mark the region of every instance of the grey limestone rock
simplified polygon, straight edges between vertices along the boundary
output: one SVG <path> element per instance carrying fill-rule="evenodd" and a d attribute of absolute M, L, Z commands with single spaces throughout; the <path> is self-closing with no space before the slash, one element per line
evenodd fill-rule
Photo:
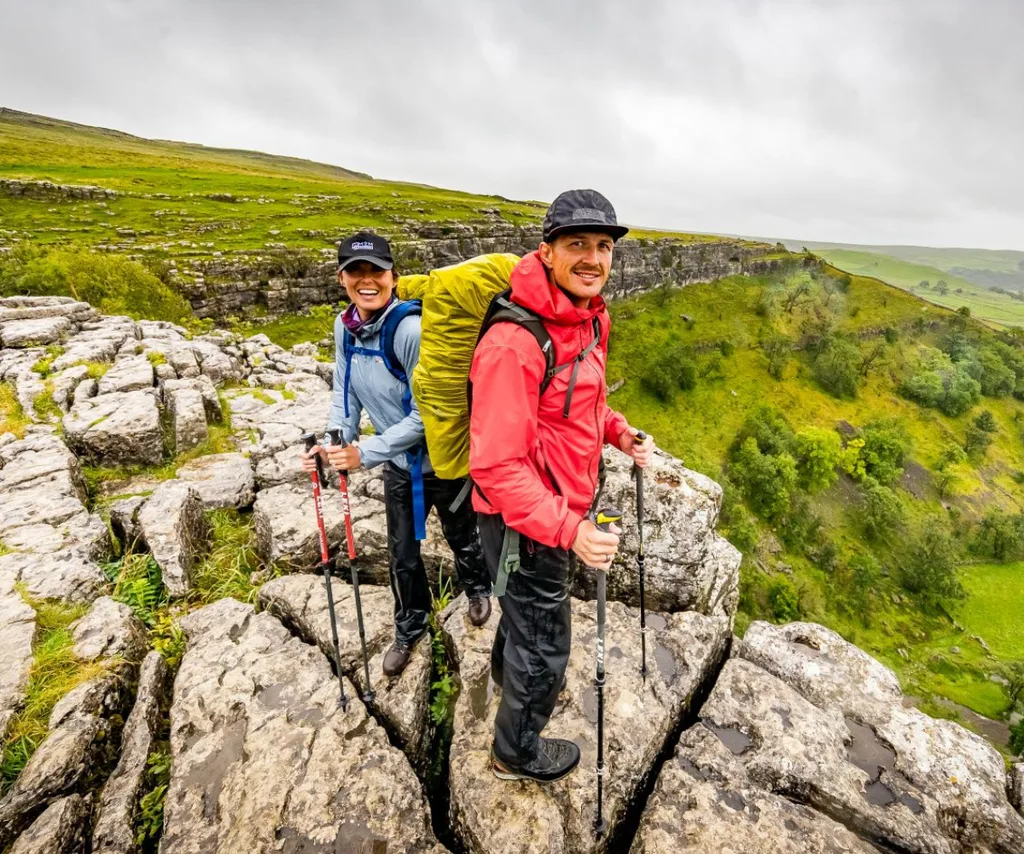
<path fill-rule="evenodd" d="M 89 796 L 71 795 L 52 803 L 19 838 L 10 850 L 10 854 L 82 854 L 86 849 L 90 817 L 90 800 Z"/>
<path fill-rule="evenodd" d="M 95 661 L 103 659 L 119 658 L 127 662 L 138 664 L 145 654 L 148 644 L 145 629 L 129 607 L 106 595 L 97 599 L 87 613 L 72 626 L 74 656 L 83 661 Z"/>
<path fill-rule="evenodd" d="M 182 388 L 169 393 L 168 410 L 173 428 L 175 452 L 179 454 L 194 448 L 207 439 L 208 435 L 206 419 L 206 410 L 201 393 L 196 388 Z"/>
<path fill-rule="evenodd" d="M 118 392 L 126 392 L 150 388 L 154 383 L 154 370 L 152 364 L 145 355 L 119 358 L 105 374 L 98 380 L 98 394 L 103 395 Z"/>
<path fill-rule="evenodd" d="M 64 418 L 64 430 L 69 445 L 81 457 L 93 462 L 108 465 L 129 465 L 133 464 L 154 465 L 161 462 L 164 452 L 159 413 L 155 396 L 146 389 L 122 393 L 103 394 L 76 403 Z"/>
<path fill-rule="evenodd" d="M 657 452 L 644 474 L 645 591 L 647 607 L 662 611 L 694 610 L 709 614 L 734 614 L 737 607 L 740 553 L 714 532 L 722 497 L 721 487 L 707 477 L 686 469 L 680 461 L 661 452 Z M 638 548 L 635 491 L 631 460 L 619 451 L 606 450 L 607 481 L 601 504 L 623 510 L 623 532 L 619 550 L 608 578 L 608 597 L 636 606 L 640 603 L 636 557 Z M 594 598 L 593 587 L 587 575 L 578 575 L 573 593 L 580 598 Z"/>
<path fill-rule="evenodd" d="M 394 639 L 394 602 L 390 589 L 361 585 L 360 594 L 370 665 L 371 686 L 375 696 L 372 707 L 374 713 L 398 739 L 401 747 L 416 767 L 424 767 L 430 733 L 429 713 L 431 673 L 430 641 L 427 637 L 415 646 L 409 663 L 399 678 L 389 679 L 382 672 L 383 655 Z M 322 575 L 290 575 L 268 582 L 260 591 L 260 603 L 304 640 L 317 645 L 328 658 L 335 659 L 325 585 Z M 358 634 L 353 588 L 347 581 L 336 577 L 332 583 L 341 658 L 341 669 L 363 692 L 366 688 L 361 646 Z"/>
<path fill-rule="evenodd" d="M 596 622 L 594 604 L 573 600 L 573 642 L 565 689 L 544 735 L 572 739 L 582 748 L 581 768 L 558 783 L 544 786 L 498 781 L 491 772 L 490 747 L 500 692 L 489 679 L 491 646 L 501 613 L 497 606 L 485 627 L 477 628 L 468 623 L 466 598 L 460 597 L 446 613 L 443 625 L 458 665 L 461 687 L 456 707 L 449 773 L 453 827 L 469 851 L 493 853 L 530 851 L 585 852 L 606 850 L 608 837 L 596 842 L 591 828 L 595 812 L 594 770 L 596 766 L 596 696 L 594 686 Z M 655 761 L 726 654 L 731 631 L 728 617 L 711 617 L 692 612 L 649 615 L 650 672 L 645 684 L 640 677 L 639 612 L 620 603 L 609 603 L 607 612 L 605 714 L 607 763 L 605 816 L 614 835 Z"/>
<path fill-rule="evenodd" d="M 0 322 L 0 346 L 13 348 L 52 344 L 67 336 L 73 330 L 73 324 L 66 316 L 57 316 L 53 317 L 40 317 L 18 320 L 9 320 Z"/>
<path fill-rule="evenodd" d="M 152 650 L 144 660 L 140 670 L 138 690 L 135 703 L 125 723 L 118 763 L 103 787 L 98 799 L 96 819 L 92 835 L 92 854 L 135 854 L 139 850 L 135 840 L 136 833 L 135 826 L 140 799 L 145 792 L 147 760 L 161 727 L 162 708 L 167 701 L 170 686 L 169 671 L 161 655 Z"/>
<path fill-rule="evenodd" d="M 292 637 L 276 617 L 227 598 L 192 613 L 181 621 L 189 643 L 175 681 L 171 738 L 173 765 L 164 816 L 163 854 L 188 854 L 212 851 L 367 851 L 437 852 L 423 790 L 403 754 L 389 744 L 384 733 L 357 700 L 344 711 L 338 706 L 338 683 L 326 659 L 317 648 Z"/>
<path fill-rule="evenodd" d="M 12 573 L 0 569 L 0 648 L 3 652 L 3 665 L 0 669 L 0 743 L 4 739 L 8 723 L 11 717 L 22 705 L 32 662 L 32 646 L 36 632 L 36 618 L 34 609 L 26 603 L 15 586 L 16 578 Z"/>
<path fill-rule="evenodd" d="M 189 484 L 197 493 L 205 509 L 224 508 L 244 508 L 252 505 L 255 498 L 255 482 L 251 461 L 241 453 L 225 453 L 202 456 L 179 468 L 176 479 Z"/>
<path fill-rule="evenodd" d="M 208 541 L 209 529 L 198 493 L 190 484 L 176 480 L 161 483 L 138 513 L 139 526 L 144 540 L 161 570 L 163 581 L 172 597 L 185 596 L 191 585 L 191 573 Z"/>

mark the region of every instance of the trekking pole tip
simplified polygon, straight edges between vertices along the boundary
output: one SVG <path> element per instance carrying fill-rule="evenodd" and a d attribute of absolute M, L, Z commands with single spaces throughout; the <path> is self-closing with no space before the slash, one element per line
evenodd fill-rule
<path fill-rule="evenodd" d="M 596 837 L 601 838 L 607 833 L 608 827 L 608 822 L 604 817 L 600 817 L 594 820 L 593 829 Z"/>

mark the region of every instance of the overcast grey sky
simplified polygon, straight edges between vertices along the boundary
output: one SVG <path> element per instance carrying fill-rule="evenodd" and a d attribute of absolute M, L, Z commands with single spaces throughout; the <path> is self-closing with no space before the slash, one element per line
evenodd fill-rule
<path fill-rule="evenodd" d="M 302 156 L 390 178 L 543 201 L 572 186 L 592 186 L 608 194 L 625 222 L 655 227 L 829 241 L 1024 248 L 1024 3 L 1017 0 L 848 0 L 563 2 L 278 0 L 1 0 L 0 105 L 138 134 Z"/>

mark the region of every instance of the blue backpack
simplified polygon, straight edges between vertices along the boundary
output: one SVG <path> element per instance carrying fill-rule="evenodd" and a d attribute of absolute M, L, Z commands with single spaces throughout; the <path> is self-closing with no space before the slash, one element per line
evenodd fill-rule
<path fill-rule="evenodd" d="M 349 416 L 348 400 L 350 381 L 351 359 L 354 354 L 381 358 L 389 372 L 405 386 L 402 401 L 404 413 L 410 415 L 412 407 L 412 397 L 410 380 L 394 349 L 395 333 L 402 320 L 411 315 L 422 315 L 422 303 L 418 300 L 399 301 L 384 318 L 380 336 L 380 350 L 358 346 L 351 332 L 345 328 L 343 340 L 343 354 L 345 358 L 344 393 L 344 415 Z M 426 449 L 425 442 L 405 453 L 411 472 L 415 536 L 420 542 L 426 538 L 426 514 L 423 479 L 423 465 Z"/>

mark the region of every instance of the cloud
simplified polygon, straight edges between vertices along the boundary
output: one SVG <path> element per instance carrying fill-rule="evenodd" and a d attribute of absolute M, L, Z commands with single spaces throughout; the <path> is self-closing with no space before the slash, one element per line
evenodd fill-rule
<path fill-rule="evenodd" d="M 304 0 L 283 3 L 231 0 L 99 0 L 93 3 L 0 0 L 8 36 L 0 62 L 0 104 L 134 133 L 309 157 L 385 177 L 521 198 L 549 199 L 568 186 L 595 186 L 611 197 L 624 221 L 651 226 L 823 240 L 1024 248 L 1024 172 L 1016 162 L 1024 145 L 1024 113 L 1017 105 L 1024 86 L 1024 53 L 1018 49 L 1024 6 L 1011 0 L 888 3 L 857 0 L 766 2 L 500 2 L 493 0 L 357 3 Z"/>

